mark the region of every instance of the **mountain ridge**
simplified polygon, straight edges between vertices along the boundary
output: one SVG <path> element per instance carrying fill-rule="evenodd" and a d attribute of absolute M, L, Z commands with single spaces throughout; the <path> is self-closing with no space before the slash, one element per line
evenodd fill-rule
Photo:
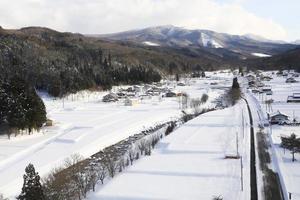
<path fill-rule="evenodd" d="M 89 35 L 98 38 L 102 38 L 123 41 L 129 41 L 141 44 L 147 42 L 157 44 L 157 46 L 184 47 L 191 47 L 198 48 L 203 47 L 212 48 L 223 48 L 235 53 L 238 53 L 244 56 L 244 58 L 254 57 L 252 53 L 259 53 L 273 55 L 284 52 L 297 47 L 297 45 L 290 43 L 286 43 L 283 41 L 274 41 L 250 34 L 244 35 L 232 35 L 225 33 L 220 33 L 209 30 L 193 29 L 187 29 L 170 25 L 158 26 L 115 33 L 99 35 Z"/>

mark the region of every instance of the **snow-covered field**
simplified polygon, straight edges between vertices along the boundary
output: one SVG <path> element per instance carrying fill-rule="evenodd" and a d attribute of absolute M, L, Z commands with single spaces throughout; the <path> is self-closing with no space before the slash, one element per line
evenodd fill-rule
<path fill-rule="evenodd" d="M 287 194 L 288 192 L 292 193 L 292 200 L 300 200 L 300 153 L 296 154 L 297 162 L 292 162 L 292 156 L 289 151 L 285 151 L 279 146 L 281 142 L 280 136 L 284 135 L 288 136 L 294 133 L 300 138 L 300 126 L 288 126 L 272 125 L 271 128 L 267 130 L 270 134 L 273 143 L 272 147 L 274 151 L 273 158 L 273 163 L 275 171 L 278 171 L 283 182 L 283 189 Z M 285 83 L 286 77 L 278 77 L 272 74 L 273 78 L 271 81 L 264 81 L 264 83 L 272 87 L 273 95 L 268 96 L 266 95 L 255 95 L 260 104 L 263 111 L 264 116 L 266 119 L 266 111 L 271 113 L 278 111 L 289 116 L 291 120 L 295 117 L 298 120 L 300 120 L 300 104 L 296 103 L 287 103 L 287 96 L 291 95 L 295 92 L 300 92 L 300 83 Z M 272 103 L 271 110 L 262 102 L 268 99 L 273 99 L 275 103 Z M 300 78 L 294 78 L 298 81 L 300 81 Z M 271 72 L 267 72 L 266 74 L 271 74 Z"/>
<path fill-rule="evenodd" d="M 186 200 L 213 199 L 214 196 L 219 196 L 229 200 L 249 199 L 249 149 L 249 128 L 246 128 L 244 138 L 241 129 L 241 112 L 246 109 L 244 102 L 242 102 L 233 107 L 206 113 L 188 122 L 180 127 L 171 134 L 160 141 L 151 156 L 142 158 L 133 165 L 110 181 L 103 186 L 99 186 L 97 192 L 90 194 L 88 199 L 94 200 L 98 199 L 109 200 L 157 200 L 155 199 Z M 242 193 L 241 189 L 241 176 L 240 159 L 225 159 L 225 155 L 236 155 L 236 132 L 239 139 L 239 152 L 243 157 L 243 170 L 244 178 L 243 183 L 244 189 Z M 245 115 L 246 121 L 249 120 Z"/>
<path fill-rule="evenodd" d="M 48 117 L 54 121 L 54 127 L 43 128 L 39 134 L 14 138 L 10 140 L 4 137 L 0 138 L 0 192 L 11 198 L 20 192 L 22 184 L 22 177 L 25 167 L 29 163 L 33 163 L 36 169 L 41 175 L 45 175 L 50 170 L 54 167 L 62 164 L 63 160 L 72 154 L 77 153 L 87 157 L 110 145 L 138 132 L 143 129 L 156 123 L 166 121 L 172 118 L 182 115 L 177 98 L 162 98 L 154 97 L 150 100 L 144 100 L 135 106 L 124 106 L 123 102 L 109 103 L 105 103 L 101 102 L 102 97 L 105 93 L 95 92 L 88 94 L 76 95 L 64 100 L 55 100 L 44 95 L 43 99 L 46 105 Z M 208 103 L 204 106 L 212 106 L 211 101 L 223 91 L 222 89 L 212 89 L 211 82 L 221 83 L 230 86 L 232 75 L 226 74 L 218 75 L 218 79 L 213 77 L 217 75 L 211 74 L 212 79 L 193 80 L 189 80 L 189 85 L 185 86 L 178 86 L 175 90 L 186 92 L 193 97 L 201 97 L 202 93 L 207 93 L 209 97 Z"/>

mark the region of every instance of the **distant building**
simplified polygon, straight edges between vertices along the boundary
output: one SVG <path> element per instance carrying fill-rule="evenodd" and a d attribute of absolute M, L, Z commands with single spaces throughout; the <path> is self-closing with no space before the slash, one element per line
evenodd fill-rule
<path fill-rule="evenodd" d="M 46 126 L 53 126 L 53 120 L 47 118 L 45 125 Z"/>
<path fill-rule="evenodd" d="M 110 93 L 106 95 L 102 98 L 103 103 L 104 102 L 113 102 L 118 101 L 118 95 L 113 93 Z"/>
<path fill-rule="evenodd" d="M 269 120 L 270 118 L 270 123 L 273 124 L 281 124 L 286 121 L 287 121 L 289 117 L 287 115 L 283 114 L 279 111 L 276 112 L 271 114 L 270 113 Z"/>
<path fill-rule="evenodd" d="M 139 104 L 139 100 L 138 99 L 134 99 L 126 98 L 124 102 L 124 105 L 127 106 L 131 106 L 138 105 Z"/>
<path fill-rule="evenodd" d="M 293 83 L 298 82 L 292 77 L 286 79 L 286 83 Z"/>
<path fill-rule="evenodd" d="M 166 93 L 165 96 L 166 97 L 176 97 L 178 95 L 175 93 L 170 91 Z"/>
<path fill-rule="evenodd" d="M 254 75 L 250 74 L 249 73 L 246 77 L 248 81 L 254 81 L 256 79 Z"/>
<path fill-rule="evenodd" d="M 263 76 L 262 79 L 264 81 L 270 81 L 272 78 L 273 77 L 267 76 Z"/>
<path fill-rule="evenodd" d="M 288 96 L 287 101 L 287 103 L 300 103 L 300 93 L 293 93 L 293 95 L 292 96 Z"/>
<path fill-rule="evenodd" d="M 299 74 L 297 73 L 295 73 L 291 76 L 294 77 L 299 77 Z"/>
<path fill-rule="evenodd" d="M 272 89 L 270 86 L 267 86 L 263 87 L 261 91 L 267 95 L 272 95 L 273 94 Z"/>
<path fill-rule="evenodd" d="M 252 88 L 252 93 L 257 94 L 255 93 L 259 93 L 262 92 L 258 89 L 254 88 L 253 90 Z"/>

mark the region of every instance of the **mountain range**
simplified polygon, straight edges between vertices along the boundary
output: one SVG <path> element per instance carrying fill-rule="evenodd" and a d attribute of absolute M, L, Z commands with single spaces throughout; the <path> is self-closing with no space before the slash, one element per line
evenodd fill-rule
<path fill-rule="evenodd" d="M 243 59 L 256 57 L 259 56 L 264 56 L 279 54 L 291 49 L 296 48 L 297 45 L 293 44 L 289 44 L 282 41 L 274 41 L 263 38 L 259 36 L 249 34 L 241 36 L 239 35 L 233 35 L 206 30 L 191 30 L 169 25 L 165 26 L 159 26 L 142 29 L 110 34 L 100 35 L 93 35 L 94 37 L 103 38 L 120 41 L 127 41 L 148 46 L 180 48 L 202 49 L 216 55 L 220 56 L 233 55 L 237 58 Z"/>

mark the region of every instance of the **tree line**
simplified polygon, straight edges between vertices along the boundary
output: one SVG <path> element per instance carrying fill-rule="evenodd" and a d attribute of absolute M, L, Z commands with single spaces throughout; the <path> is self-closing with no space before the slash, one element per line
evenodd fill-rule
<path fill-rule="evenodd" d="M 30 134 L 34 129 L 37 130 L 45 123 L 46 119 L 46 113 L 45 106 L 43 102 L 37 94 L 33 86 L 28 85 L 28 83 L 22 79 L 18 77 L 14 77 L 10 79 L 0 80 L 0 134 L 7 134 L 9 138 L 12 133 L 18 134 L 19 130 L 27 130 Z"/>

